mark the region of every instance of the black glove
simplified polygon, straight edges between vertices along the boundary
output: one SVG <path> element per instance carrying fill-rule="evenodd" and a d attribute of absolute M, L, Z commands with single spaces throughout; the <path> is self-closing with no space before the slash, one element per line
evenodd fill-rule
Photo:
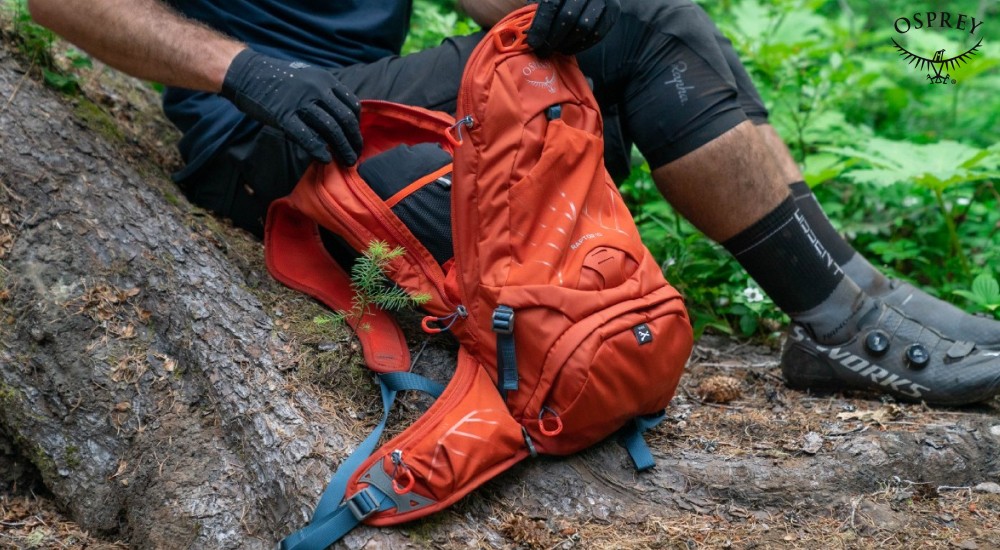
<path fill-rule="evenodd" d="M 598 43 L 611 29 L 617 21 L 621 12 L 620 0 L 537 0 L 538 8 L 532 24 L 527 33 L 527 43 L 539 57 L 545 57 L 555 52 L 572 55 L 584 50 Z"/>
<path fill-rule="evenodd" d="M 338 161 L 348 165 L 356 163 L 362 147 L 362 139 L 359 126 L 360 102 L 329 70 L 298 62 L 292 62 L 269 57 L 246 48 L 234 58 L 224 79 L 222 95 L 230 100 L 243 112 L 262 123 L 281 129 L 290 139 L 302 147 L 316 160 L 328 164 L 332 159 L 328 144 Z"/>

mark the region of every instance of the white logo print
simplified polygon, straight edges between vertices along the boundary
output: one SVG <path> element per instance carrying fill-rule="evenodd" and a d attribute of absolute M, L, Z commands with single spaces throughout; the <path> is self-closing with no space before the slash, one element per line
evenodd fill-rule
<path fill-rule="evenodd" d="M 522 70 L 522 74 L 526 77 L 527 82 L 532 86 L 546 89 L 549 93 L 554 94 L 557 90 L 557 76 L 550 63 L 542 61 L 532 61 Z M 538 71 L 543 71 L 541 74 L 535 75 Z M 545 72 L 549 72 L 546 76 Z"/>
<path fill-rule="evenodd" d="M 674 85 L 677 91 L 681 105 L 687 104 L 688 99 L 688 90 L 694 90 L 695 86 L 685 86 L 685 83 L 683 79 L 683 74 L 687 71 L 688 67 L 685 62 L 681 61 L 671 66 L 671 72 L 673 79 L 664 83 L 667 85 Z"/>
<path fill-rule="evenodd" d="M 289 64 L 289 67 L 295 69 L 301 69 L 310 67 L 310 65 L 299 61 L 296 61 Z"/>
<path fill-rule="evenodd" d="M 809 339 L 801 327 L 795 325 L 791 337 L 798 342 L 806 341 L 819 352 L 825 354 L 831 359 L 838 362 L 842 366 L 884 387 L 890 388 L 904 395 L 914 398 L 921 398 L 924 392 L 932 389 L 916 383 L 908 379 L 892 373 L 879 366 L 838 347 L 831 348 L 819 345 Z"/>

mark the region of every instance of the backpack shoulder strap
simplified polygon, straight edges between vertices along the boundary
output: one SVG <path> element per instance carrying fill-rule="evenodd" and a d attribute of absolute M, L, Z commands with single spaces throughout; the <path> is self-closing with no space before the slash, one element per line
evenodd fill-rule
<path fill-rule="evenodd" d="M 269 209 L 265 231 L 265 256 L 268 269 L 277 280 L 289 287 L 309 295 L 336 311 L 351 311 L 353 296 L 350 278 L 340 265 L 331 257 L 322 244 L 317 224 L 295 208 L 288 199 L 278 199 Z M 370 326 L 370 330 L 359 330 L 359 319 L 348 318 L 347 322 L 351 325 L 360 341 L 367 367 L 379 373 L 406 371 L 410 369 L 410 356 L 405 337 L 392 316 L 376 306 L 372 306 L 362 321 Z"/>

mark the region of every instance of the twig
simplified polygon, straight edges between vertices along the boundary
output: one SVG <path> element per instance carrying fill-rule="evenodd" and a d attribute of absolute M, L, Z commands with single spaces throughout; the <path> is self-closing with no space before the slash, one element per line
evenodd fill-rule
<path fill-rule="evenodd" d="M 936 488 L 936 492 L 940 494 L 943 491 L 967 491 L 971 497 L 972 492 L 972 488 L 967 486 L 945 486 L 943 485 Z"/>
<path fill-rule="evenodd" d="M 31 71 L 34 67 L 34 60 L 28 70 L 24 74 L 15 86 L 13 91 L 11 95 L 3 106 L 0 110 L 1 115 L 10 105 L 13 101 L 17 95 L 23 83 L 27 78 Z"/>
<path fill-rule="evenodd" d="M 18 528 L 27 526 L 27 522 L 0 522 L 0 525 L 7 527 Z"/>
<path fill-rule="evenodd" d="M 681 389 L 687 398 L 701 405 L 729 410 L 733 410 L 740 411 L 744 410 L 744 407 L 726 405 L 708 402 L 697 397 L 688 390 L 686 386 L 681 386 Z"/>
<path fill-rule="evenodd" d="M 416 367 L 430 340 L 430 338 L 425 338 L 421 346 L 417 352 L 412 359 L 410 369 L 411 371 Z"/>
<path fill-rule="evenodd" d="M 779 363 L 775 361 L 769 361 L 754 363 L 750 363 L 735 361 L 731 362 L 697 362 L 693 364 L 702 367 L 708 367 L 726 369 L 733 369 L 750 368 L 754 369 L 775 367 L 779 365 Z"/>
<path fill-rule="evenodd" d="M 25 202 L 25 199 L 21 197 L 10 189 L 1 179 L 0 181 L 0 189 L 4 192 L 14 200 L 22 204 Z"/>

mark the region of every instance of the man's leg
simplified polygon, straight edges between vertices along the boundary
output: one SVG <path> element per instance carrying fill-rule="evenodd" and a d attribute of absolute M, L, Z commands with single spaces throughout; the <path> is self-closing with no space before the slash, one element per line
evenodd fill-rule
<path fill-rule="evenodd" d="M 718 32 L 701 9 L 682 0 L 623 0 L 623 15 L 614 31 L 601 45 L 578 56 L 586 73 L 594 79 L 597 98 L 619 110 L 626 135 L 634 139 L 653 169 L 654 181 L 672 204 L 706 234 L 724 244 L 784 311 L 794 319 L 794 331 L 784 358 L 785 373 L 792 385 L 822 389 L 863 388 L 884 391 L 905 399 L 954 404 L 982 400 L 1000 392 L 1000 359 L 967 344 L 951 340 L 869 297 L 849 278 L 820 241 L 815 230 L 788 190 L 789 179 L 797 179 L 797 168 L 768 144 L 770 130 L 753 127 L 761 118 L 744 99 L 718 39 Z"/>
<path fill-rule="evenodd" d="M 802 176 L 786 146 L 770 124 L 762 124 L 757 127 L 769 149 L 773 152 L 797 205 L 816 232 L 817 236 L 834 258 L 842 267 L 846 275 L 868 294 L 902 310 L 905 314 L 953 339 L 972 341 L 984 349 L 1000 350 L 1000 321 L 971 315 L 951 304 L 934 297 L 905 282 L 887 278 L 874 266 L 841 237 L 823 212 L 821 206 Z"/>

